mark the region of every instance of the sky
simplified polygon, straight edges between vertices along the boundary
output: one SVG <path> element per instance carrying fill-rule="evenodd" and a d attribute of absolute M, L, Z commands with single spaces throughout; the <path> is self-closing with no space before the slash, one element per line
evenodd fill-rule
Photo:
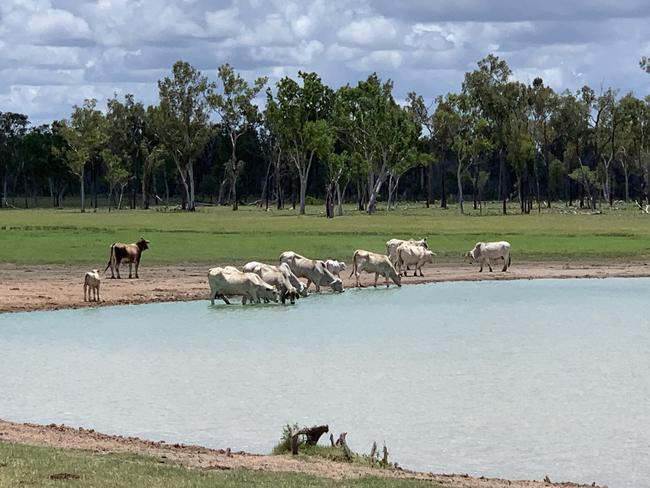
<path fill-rule="evenodd" d="M 81 104 L 85 98 L 97 98 L 103 108 L 108 97 L 130 93 L 147 104 L 157 102 L 157 80 L 169 73 L 175 60 L 184 59 L 215 80 L 217 67 L 228 61 L 249 80 L 265 74 L 272 84 L 285 75 L 295 76 L 299 70 L 315 71 L 333 88 L 365 78 L 373 71 L 394 81 L 396 99 L 402 99 L 412 90 L 429 99 L 459 89 L 464 73 L 475 68 L 477 61 L 491 52 L 505 59 L 519 81 L 530 82 L 538 75 L 555 90 L 577 89 L 588 83 L 598 92 L 610 86 L 642 96 L 650 94 L 650 77 L 637 66 L 641 55 L 650 55 L 650 2 L 646 0 L 357 0 L 175 0 L 1 0 L 0 5 L 0 111 L 25 112 L 36 125 L 68 116 L 74 104 Z"/>

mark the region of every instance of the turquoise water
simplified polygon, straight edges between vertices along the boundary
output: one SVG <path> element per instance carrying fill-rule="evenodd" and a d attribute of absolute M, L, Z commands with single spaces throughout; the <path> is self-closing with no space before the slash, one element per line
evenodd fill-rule
<path fill-rule="evenodd" d="M 356 290 L 310 297 L 293 306 L 212 306 L 206 301 L 0 315 L 0 418 L 18 421 L 63 423 L 107 432 L 257 452 L 270 452 L 285 422 L 328 423 L 335 434 L 346 430 L 351 448 L 367 453 L 373 441 L 386 442 L 393 459 L 406 467 L 436 472 L 458 472 L 489 476 L 579 481 L 625 488 L 648 486 L 650 471 L 650 323 L 648 316 L 649 279 L 609 279 L 455 283 Z"/>

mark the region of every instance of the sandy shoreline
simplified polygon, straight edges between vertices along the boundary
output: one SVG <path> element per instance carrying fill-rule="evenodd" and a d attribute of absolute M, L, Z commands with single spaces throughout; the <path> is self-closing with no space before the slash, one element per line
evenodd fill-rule
<path fill-rule="evenodd" d="M 42 425 L 26 423 L 18 423 L 0 420 L 0 442 L 48 447 L 81 449 L 100 454 L 113 453 L 134 453 L 156 457 L 163 462 L 171 462 L 194 468 L 227 470 L 232 469 L 245 469 L 281 472 L 300 472 L 316 476 L 335 479 L 357 478 L 364 476 L 427 480 L 453 488 L 535 488 L 548 487 L 579 488 L 590 486 L 598 488 L 596 484 L 582 485 L 568 482 L 562 483 L 549 483 L 541 481 L 516 481 L 499 479 L 475 478 L 462 474 L 435 474 L 398 469 L 390 470 L 334 462 L 319 458 L 312 458 L 306 460 L 285 455 L 259 455 L 242 452 L 232 452 L 228 449 L 210 449 L 205 447 L 145 440 L 134 437 L 115 436 L 99 433 L 91 429 L 77 429 L 61 425 Z"/>
<path fill-rule="evenodd" d="M 101 288 L 101 303 L 84 303 L 82 283 L 87 267 L 47 265 L 33 266 L 21 266 L 9 264 L 0 264 L 0 312 L 12 312 L 67 309 L 102 306 L 197 300 L 208 299 L 207 272 L 209 265 L 142 266 L 139 280 L 103 278 Z M 424 269 L 424 277 L 405 277 L 402 284 L 436 282 L 493 280 L 631 277 L 650 277 L 650 266 L 641 261 L 624 261 L 620 262 L 516 262 L 505 274 L 499 271 L 478 273 L 478 267 L 451 263 L 430 265 Z M 347 271 L 342 275 L 346 287 L 355 286 Z M 362 275 L 362 284 L 371 285 L 374 278 L 370 275 Z"/>

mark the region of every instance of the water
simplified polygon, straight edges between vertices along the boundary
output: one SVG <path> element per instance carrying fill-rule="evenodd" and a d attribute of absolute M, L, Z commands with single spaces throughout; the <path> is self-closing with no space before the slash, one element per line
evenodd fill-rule
<path fill-rule="evenodd" d="M 434 284 L 386 289 L 350 290 L 341 295 L 311 296 L 295 306 L 210 306 L 208 301 L 0 315 L 0 419 L 84 426 L 106 432 L 260 452 L 270 451 L 286 421 L 302 424 L 328 423 L 335 434 L 347 430 L 351 448 L 368 453 L 373 440 L 386 443 L 394 459 L 406 467 L 437 472 L 467 472 L 473 475 L 596 482 L 619 488 L 648 486 L 650 475 L 650 326 L 648 315 L 649 279 L 609 279 L 605 280 L 563 280 Z"/>

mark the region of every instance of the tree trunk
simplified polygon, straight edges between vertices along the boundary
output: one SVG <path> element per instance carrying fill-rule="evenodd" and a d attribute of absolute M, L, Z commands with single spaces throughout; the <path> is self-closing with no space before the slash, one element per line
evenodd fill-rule
<path fill-rule="evenodd" d="M 625 203 L 629 202 L 629 177 L 627 163 L 623 165 L 625 184 Z"/>
<path fill-rule="evenodd" d="M 85 176 L 83 169 L 80 175 L 79 174 L 80 186 L 80 193 L 81 203 L 80 201 L 81 212 L 84 213 L 85 211 L 85 180 L 84 176 Z"/>
<path fill-rule="evenodd" d="M 502 148 L 499 152 L 499 187 L 500 197 L 502 200 L 502 211 L 505 216 L 507 213 L 507 196 L 505 168 L 505 160 Z"/>
<path fill-rule="evenodd" d="M 342 217 L 343 213 L 343 195 L 345 191 L 345 187 L 342 192 L 340 186 L 340 185 L 338 181 L 337 180 L 335 187 L 337 202 L 337 215 Z"/>
<path fill-rule="evenodd" d="M 188 168 L 189 188 L 189 211 L 195 211 L 195 188 L 194 177 L 193 166 L 191 163 Z"/>
<path fill-rule="evenodd" d="M 461 176 L 462 178 L 462 164 L 460 160 L 459 159 L 457 166 L 457 174 L 458 198 L 459 206 L 461 214 L 464 214 L 464 207 L 463 196 L 462 181 Z"/>
<path fill-rule="evenodd" d="M 300 183 L 299 196 L 299 215 L 305 215 L 306 195 L 308 179 L 308 175 L 306 172 L 302 172 L 299 176 Z M 294 206 L 295 208 L 295 203 Z"/>
<path fill-rule="evenodd" d="M 440 173 L 441 195 L 441 208 L 447 208 L 447 204 L 446 181 L 446 155 L 443 155 L 441 162 Z"/>

